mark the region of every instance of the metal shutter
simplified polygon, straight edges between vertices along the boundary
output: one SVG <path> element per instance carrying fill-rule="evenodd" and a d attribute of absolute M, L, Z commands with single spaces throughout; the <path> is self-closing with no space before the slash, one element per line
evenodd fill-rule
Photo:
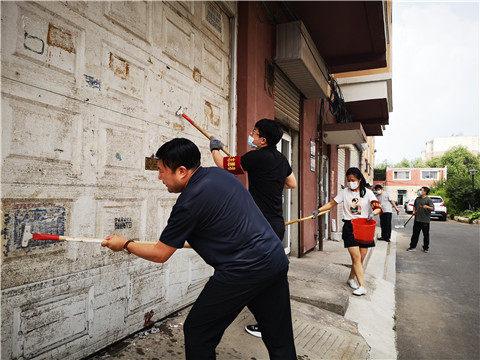
<path fill-rule="evenodd" d="M 346 154 L 345 148 L 339 148 L 338 151 L 338 172 L 337 176 L 338 182 L 337 181 L 338 186 L 337 193 L 340 193 L 342 190 L 342 185 L 345 185 L 345 174 L 346 170 L 345 166 Z M 343 205 L 337 206 L 337 220 L 338 224 L 337 227 L 337 231 L 340 231 L 341 227 L 340 227 L 343 214 L 343 206 L 341 206 Z"/>
<path fill-rule="evenodd" d="M 360 168 L 360 157 L 359 152 L 353 145 L 352 148 L 350 150 L 350 166 Z"/>
<path fill-rule="evenodd" d="M 279 69 L 275 69 L 274 76 L 274 97 L 275 117 L 281 122 L 288 127 L 295 130 L 299 130 L 300 115 L 301 93 L 293 86 L 285 75 Z"/>

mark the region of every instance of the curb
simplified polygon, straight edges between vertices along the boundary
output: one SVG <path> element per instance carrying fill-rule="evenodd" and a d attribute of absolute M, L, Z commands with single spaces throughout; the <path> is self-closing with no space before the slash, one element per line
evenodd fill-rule
<path fill-rule="evenodd" d="M 397 355 L 394 325 L 395 327 L 395 294 L 396 272 L 395 264 L 396 262 L 396 246 L 397 232 L 392 231 L 391 243 L 387 243 L 382 241 L 376 243 L 376 247 L 372 251 L 365 271 L 367 283 L 369 283 L 369 293 L 365 296 L 359 297 L 351 296 L 345 318 L 357 322 L 359 332 L 365 339 L 370 347 L 370 359 L 397 359 Z"/>
<path fill-rule="evenodd" d="M 472 224 L 480 224 L 480 219 L 478 219 L 470 221 L 470 219 L 465 217 L 458 216 L 454 216 L 454 220 L 458 222 Z"/>

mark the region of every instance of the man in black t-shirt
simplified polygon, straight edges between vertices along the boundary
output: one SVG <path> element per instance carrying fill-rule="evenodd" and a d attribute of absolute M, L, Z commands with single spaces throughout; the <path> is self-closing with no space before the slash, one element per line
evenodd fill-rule
<path fill-rule="evenodd" d="M 283 131 L 275 121 L 267 119 L 260 119 L 255 125 L 248 138 L 249 145 L 255 149 L 241 156 L 229 157 L 223 157 L 220 152 L 223 146 L 219 140 L 212 138 L 210 142 L 210 149 L 216 165 L 234 174 L 242 174 L 247 171 L 249 190 L 255 202 L 281 241 L 283 240 L 285 229 L 282 204 L 282 196 L 284 188 L 292 189 L 296 187 L 296 180 L 289 163 L 285 156 L 276 149 L 277 143 L 282 139 Z M 261 332 L 258 325 L 249 325 L 244 328 L 251 335 L 261 338 Z"/>
<path fill-rule="evenodd" d="M 217 168 L 201 168 L 200 163 L 200 152 L 194 143 L 186 139 L 173 139 L 160 147 L 156 154 L 158 160 L 159 178 L 166 186 L 169 192 L 180 193 L 158 242 L 154 244 L 138 243 L 117 235 L 110 236 L 101 244 L 115 251 L 125 250 L 147 260 L 164 263 L 178 249 L 185 246 L 193 248 L 215 270 L 191 309 L 184 324 L 186 360 L 216 359 L 215 350 L 224 332 L 246 305 L 251 311 L 263 329 L 263 340 L 268 350 L 270 359 L 296 360 L 287 274 L 288 261 L 281 243 L 245 188 L 233 175 Z"/>

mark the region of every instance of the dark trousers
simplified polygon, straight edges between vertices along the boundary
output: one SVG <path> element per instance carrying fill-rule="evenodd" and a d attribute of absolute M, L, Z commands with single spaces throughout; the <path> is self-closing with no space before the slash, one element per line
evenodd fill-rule
<path fill-rule="evenodd" d="M 215 350 L 222 337 L 225 330 L 234 320 L 246 305 L 255 317 L 262 331 L 262 339 L 268 350 L 270 359 L 296 360 L 296 353 L 293 335 L 289 288 L 286 270 L 278 275 L 255 285 L 235 284 L 226 284 L 210 278 L 192 308 L 186 319 L 184 326 L 185 347 L 187 360 L 211 360 L 216 358 Z"/>
<path fill-rule="evenodd" d="M 392 213 L 386 212 L 388 213 L 382 213 L 380 216 L 381 235 L 381 239 L 389 241 L 391 237 L 391 233 L 392 229 L 391 227 L 392 217 Z"/>
<path fill-rule="evenodd" d="M 420 232 L 422 231 L 423 235 L 423 248 L 426 250 L 430 249 L 429 248 L 429 235 L 430 223 L 422 222 L 415 221 L 413 227 L 413 231 L 411 239 L 410 248 L 416 248 L 417 244 L 418 244 Z"/>

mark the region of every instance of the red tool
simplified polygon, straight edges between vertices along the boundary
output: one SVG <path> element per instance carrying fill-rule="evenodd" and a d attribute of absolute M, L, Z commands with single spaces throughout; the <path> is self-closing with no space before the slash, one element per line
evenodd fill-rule
<path fill-rule="evenodd" d="M 206 137 L 210 140 L 212 137 L 209 133 L 200 126 L 193 120 L 187 115 L 183 112 L 183 108 L 181 107 L 177 110 L 176 114 L 177 116 L 181 116 L 182 117 L 186 120 L 198 130 Z M 223 147 L 222 150 L 226 155 L 230 157 L 231 156 Z"/>
<path fill-rule="evenodd" d="M 32 235 L 32 239 L 35 240 L 43 240 L 64 241 L 74 241 L 87 242 L 96 243 L 100 243 L 105 239 L 95 238 L 72 237 L 70 237 L 59 235 L 51 234 L 39 233 L 33 233 Z"/>

